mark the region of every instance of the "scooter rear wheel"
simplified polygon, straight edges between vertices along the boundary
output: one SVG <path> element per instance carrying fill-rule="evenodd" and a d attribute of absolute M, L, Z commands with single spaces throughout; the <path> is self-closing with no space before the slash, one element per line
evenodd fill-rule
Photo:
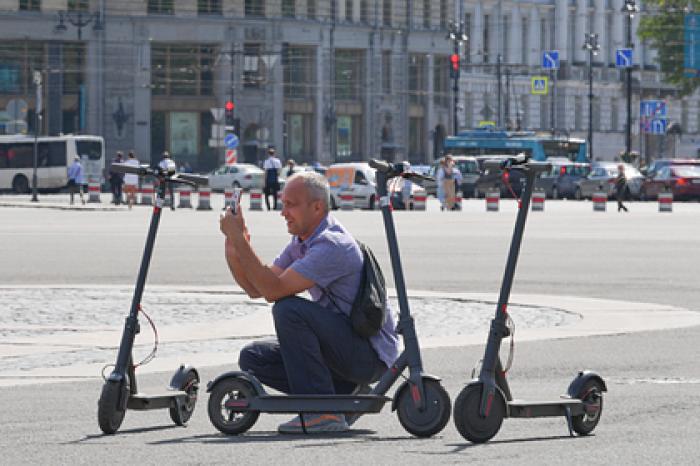
<path fill-rule="evenodd" d="M 585 413 L 581 415 L 572 417 L 572 427 L 574 431 L 580 435 L 588 435 L 594 430 L 598 423 L 602 414 L 603 406 L 603 387 L 598 380 L 589 380 L 574 397 L 583 401 Z"/>
<path fill-rule="evenodd" d="M 187 397 L 178 415 L 178 409 L 177 405 L 173 400 L 170 410 L 170 416 L 172 420 L 176 425 L 181 426 L 185 425 L 191 417 L 194 411 L 197 399 L 199 383 L 199 378 L 195 370 L 190 370 L 181 385 L 178 389 L 187 393 Z"/>
<path fill-rule="evenodd" d="M 221 381 L 212 389 L 208 404 L 208 413 L 210 421 L 220 432 L 229 435 L 237 435 L 245 432 L 253 426 L 259 417 L 259 411 L 237 411 L 227 403 L 232 402 L 249 400 L 258 395 L 251 384 L 244 380 L 236 378 L 228 378 Z"/>
<path fill-rule="evenodd" d="M 124 396 L 128 396 L 128 390 L 125 389 L 126 381 L 114 382 L 109 380 L 104 383 L 101 395 L 98 401 L 98 424 L 103 433 L 108 434 L 113 434 L 118 430 L 122 423 L 127 410 L 121 410 L 119 406 L 120 395 L 123 391 Z"/>
<path fill-rule="evenodd" d="M 455 425 L 462 437 L 474 443 L 484 443 L 494 437 L 501 427 L 502 422 L 505 417 L 505 403 L 500 392 L 496 391 L 496 399 L 493 400 L 489 414 L 485 417 L 480 416 L 480 409 L 482 385 L 478 384 L 466 386 L 460 393 L 455 402 L 455 406 L 453 415 Z"/>
<path fill-rule="evenodd" d="M 451 402 L 448 394 L 438 381 L 431 379 L 423 378 L 423 382 L 425 393 L 425 407 L 421 412 L 416 408 L 411 391 L 411 386 L 406 384 L 398 395 L 397 402 L 397 414 L 400 422 L 406 431 L 418 437 L 430 437 L 442 431 L 449 420 L 451 412 Z"/>

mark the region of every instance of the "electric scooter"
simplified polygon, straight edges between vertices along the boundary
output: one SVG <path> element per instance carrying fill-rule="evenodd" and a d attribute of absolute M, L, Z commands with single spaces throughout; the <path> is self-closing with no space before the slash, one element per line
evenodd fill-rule
<path fill-rule="evenodd" d="M 475 443 L 487 442 L 498 432 L 504 418 L 529 418 L 565 416 L 570 435 L 574 437 L 574 432 L 583 435 L 590 434 L 596 427 L 602 414 L 603 402 L 603 392 L 607 391 L 605 382 L 597 373 L 590 371 L 580 371 L 568 387 L 567 394 L 553 400 L 532 402 L 513 399 L 505 376 L 512 360 L 512 346 L 506 369 L 502 365 L 499 353 L 502 340 L 513 335 L 514 329 L 507 307 L 534 184 L 537 175 L 552 168 L 549 163 L 529 161 L 529 157 L 521 155 L 501 161 L 486 161 L 485 168 L 491 170 L 502 170 L 506 181 L 509 170 L 521 170 L 525 176 L 525 185 L 519 204 L 519 208 L 495 315 L 492 321 L 479 376 L 464 387 L 456 399 L 453 414 L 456 427 L 464 438 Z"/>
<path fill-rule="evenodd" d="M 129 314 L 126 319 L 116 362 L 113 371 L 105 380 L 98 403 L 98 425 L 105 434 L 114 434 L 120 427 L 127 410 L 169 409 L 171 419 L 178 426 L 184 426 L 190 418 L 195 408 L 199 383 L 199 376 L 196 368 L 186 365 L 181 365 L 172 377 L 167 392 L 154 395 L 149 395 L 138 392 L 135 368 L 156 356 L 157 342 L 152 353 L 139 364 L 134 364 L 132 352 L 136 335 L 141 331 L 137 314 L 142 313 L 141 300 L 165 197 L 167 184 L 207 185 L 208 181 L 206 177 L 188 174 L 175 174 L 175 164 L 171 160 L 167 169 L 151 168 L 147 165 L 135 166 L 120 164 L 112 164 L 112 170 L 119 173 L 135 174 L 141 177 L 150 175 L 158 180 L 157 194 L 140 268 Z M 144 313 L 152 327 L 152 320 Z"/>
<path fill-rule="evenodd" d="M 429 437 L 441 431 L 449 420 L 451 408 L 450 398 L 437 377 L 423 372 L 420 350 L 413 319 L 410 313 L 400 259 L 397 238 L 394 226 L 387 183 L 391 178 L 400 177 L 418 180 L 427 178 L 416 173 L 405 172 L 403 164 L 391 165 L 381 161 L 372 160 L 369 165 L 377 170 L 377 186 L 399 303 L 400 313 L 397 329 L 404 343 L 404 350 L 368 394 L 332 395 L 269 395 L 255 376 L 245 371 L 226 372 L 207 384 L 207 390 L 210 394 L 208 405 L 209 418 L 213 425 L 224 434 L 233 435 L 244 433 L 254 425 L 261 413 L 344 413 L 352 420 L 363 414 L 380 412 L 383 406 L 391 400 L 392 411 L 397 411 L 399 421 L 406 431 L 418 437 Z M 409 373 L 408 377 L 397 389 L 393 398 L 384 395 L 407 368 Z"/>

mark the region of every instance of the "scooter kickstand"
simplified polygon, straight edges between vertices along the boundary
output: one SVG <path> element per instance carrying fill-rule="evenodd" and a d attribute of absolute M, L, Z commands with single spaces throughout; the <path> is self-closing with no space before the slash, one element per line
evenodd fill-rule
<path fill-rule="evenodd" d="M 573 437 L 575 436 L 573 429 L 572 423 L 572 419 L 571 410 L 569 406 L 565 406 L 565 410 L 568 428 L 569 430 L 570 436 Z"/>

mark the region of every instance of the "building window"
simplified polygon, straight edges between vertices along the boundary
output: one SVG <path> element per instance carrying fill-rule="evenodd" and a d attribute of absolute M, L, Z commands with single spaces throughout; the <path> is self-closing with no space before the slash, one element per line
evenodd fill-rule
<path fill-rule="evenodd" d="M 447 27 L 448 9 L 447 0 L 440 0 L 440 28 L 442 29 L 446 29 Z"/>
<path fill-rule="evenodd" d="M 416 163 L 423 162 L 425 159 L 425 138 L 424 117 L 411 117 L 409 120 L 409 143 L 408 154 L 411 162 Z"/>
<path fill-rule="evenodd" d="M 213 46 L 187 45 L 174 45 L 156 44 L 152 46 L 151 57 L 151 83 L 152 93 L 156 95 L 187 96 L 213 95 L 213 83 L 214 79 L 213 66 L 217 51 Z"/>
<path fill-rule="evenodd" d="M 502 18 L 502 22 L 503 26 L 502 31 L 502 47 L 503 55 L 502 57 L 505 63 L 510 63 L 511 54 L 509 40 L 510 42 L 510 29 L 511 25 L 510 16 L 504 15 Z"/>
<path fill-rule="evenodd" d="M 313 162 L 313 114 L 295 113 L 285 113 L 284 119 L 284 123 L 286 130 L 286 142 L 285 153 L 288 158 L 291 157 L 297 162 Z"/>
<path fill-rule="evenodd" d="M 338 115 L 336 123 L 337 138 L 336 139 L 336 151 L 338 160 L 346 160 L 359 159 L 361 154 L 362 134 L 361 126 L 362 122 L 361 116 L 355 115 Z"/>
<path fill-rule="evenodd" d="M 0 94 L 28 94 L 32 93 L 34 89 L 33 80 L 33 71 L 38 70 L 45 69 L 44 59 L 45 53 L 45 49 L 44 44 L 37 42 L 21 42 L 3 41 L 0 45 Z"/>
<path fill-rule="evenodd" d="M 463 42 L 463 55 L 465 63 L 471 63 L 471 54 L 472 30 L 471 24 L 472 20 L 472 15 L 468 12 L 464 17 L 464 32 L 467 38 L 467 40 Z"/>
<path fill-rule="evenodd" d="M 198 14 L 203 15 L 222 15 L 222 4 L 221 0 L 198 0 Z"/>
<path fill-rule="evenodd" d="M 296 9 L 295 0 L 282 0 L 282 16 L 292 18 L 296 16 Z"/>
<path fill-rule="evenodd" d="M 574 130 L 579 131 L 583 130 L 583 100 L 581 96 L 575 96 L 574 99 Z"/>
<path fill-rule="evenodd" d="M 86 58 L 86 48 L 84 43 L 73 42 L 75 43 L 66 43 L 63 45 L 62 56 L 63 78 L 63 93 L 75 95 L 79 94 L 84 82 L 84 73 Z"/>
<path fill-rule="evenodd" d="M 358 50 L 341 50 L 335 51 L 335 95 L 337 100 L 359 100 L 361 97 L 361 92 L 364 75 L 364 67 L 363 52 Z"/>
<path fill-rule="evenodd" d="M 244 54 L 243 81 L 244 87 L 253 88 L 261 87 L 265 79 L 265 65 L 261 55 L 261 44 L 246 43 L 244 46 Z"/>
<path fill-rule="evenodd" d="M 330 7 L 330 18 L 331 22 L 335 23 L 338 18 L 337 9 L 337 1 L 335 0 L 331 0 Z"/>
<path fill-rule="evenodd" d="M 431 18 L 432 14 L 431 9 L 431 0 L 424 0 L 423 3 L 423 27 L 427 29 L 431 28 Z"/>
<path fill-rule="evenodd" d="M 354 0 L 346 0 L 345 5 L 345 18 L 347 22 L 353 22 L 354 20 Z"/>
<path fill-rule="evenodd" d="M 40 11 L 41 7 L 41 0 L 20 0 L 19 3 L 19 10 L 22 11 Z"/>
<path fill-rule="evenodd" d="M 364 24 L 368 24 L 369 22 L 369 10 L 368 1 L 366 0 L 361 0 L 360 3 L 360 22 Z"/>
<path fill-rule="evenodd" d="M 610 101 L 610 110 L 611 120 L 610 127 L 611 131 L 619 131 L 619 107 L 617 98 L 611 98 Z"/>
<path fill-rule="evenodd" d="M 426 90 L 425 61 L 425 56 L 421 55 L 411 55 L 409 59 L 409 68 L 408 72 L 409 84 L 408 93 L 409 91 L 409 102 L 413 104 L 421 104 Z"/>
<path fill-rule="evenodd" d="M 450 80 L 449 73 L 451 65 L 448 57 L 444 56 L 436 56 L 434 62 L 433 76 L 434 96 L 434 103 L 438 106 L 448 107 L 450 98 L 449 81 Z"/>
<path fill-rule="evenodd" d="M 490 32 L 490 23 L 491 15 L 484 15 L 483 20 L 483 35 L 482 39 L 483 49 L 483 62 L 488 64 L 489 60 L 489 54 L 490 42 L 489 38 Z"/>
<path fill-rule="evenodd" d="M 147 10 L 149 14 L 174 14 L 174 9 L 173 0 L 148 0 L 148 8 Z"/>
<path fill-rule="evenodd" d="M 313 95 L 315 87 L 315 76 L 314 72 L 315 66 L 315 56 L 314 49 L 310 47 L 303 47 L 285 46 L 282 57 L 285 97 L 290 98 L 309 98 Z"/>
<path fill-rule="evenodd" d="M 392 0 L 383 0 L 383 25 L 387 27 L 391 27 L 392 23 Z"/>
<path fill-rule="evenodd" d="M 316 9 L 316 0 L 307 0 L 307 17 L 310 19 L 316 19 L 317 10 Z"/>
<path fill-rule="evenodd" d="M 392 91 L 392 51 L 382 51 L 382 89 L 384 95 L 390 95 Z"/>
<path fill-rule="evenodd" d="M 545 18 L 541 18 L 540 21 L 540 50 L 543 51 L 547 50 L 547 38 L 548 28 L 547 19 Z"/>
<path fill-rule="evenodd" d="M 89 4 L 89 0 L 68 0 L 67 3 L 67 9 L 70 11 L 88 11 Z"/>
<path fill-rule="evenodd" d="M 464 120 L 463 124 L 465 128 L 469 129 L 474 127 L 474 121 L 473 98 L 471 92 L 464 92 Z"/>
<path fill-rule="evenodd" d="M 244 11 L 246 17 L 261 17 L 265 16 L 265 0 L 245 0 L 245 4 Z"/>
<path fill-rule="evenodd" d="M 529 48 L 528 44 L 529 34 L 529 22 L 527 17 L 523 16 L 521 19 L 521 63 L 527 65 L 529 64 Z"/>

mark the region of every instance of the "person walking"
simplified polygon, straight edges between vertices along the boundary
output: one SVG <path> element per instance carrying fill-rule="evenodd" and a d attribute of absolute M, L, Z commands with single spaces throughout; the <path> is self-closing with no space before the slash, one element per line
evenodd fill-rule
<path fill-rule="evenodd" d="M 440 203 L 440 207 L 441 211 L 445 209 L 445 195 L 443 187 L 444 175 L 444 158 L 440 158 L 435 174 L 436 182 L 436 195 Z"/>
<path fill-rule="evenodd" d="M 458 192 L 463 194 L 462 191 L 462 186 L 463 176 L 458 166 L 454 163 L 452 171 L 454 179 L 455 191 L 455 196 L 452 210 L 461 210 L 461 205 L 456 202 L 457 194 Z"/>
<path fill-rule="evenodd" d="M 110 167 L 110 174 L 109 178 L 111 191 L 113 197 L 111 202 L 116 205 L 120 205 L 122 202 L 122 188 L 124 181 L 124 174 L 112 171 Z M 120 163 L 120 164 L 124 162 L 123 155 L 121 151 L 117 151 L 115 158 L 112 161 L 112 163 Z"/>
<path fill-rule="evenodd" d="M 454 162 L 451 156 L 447 155 L 444 160 L 442 183 L 445 199 L 444 206 L 445 210 L 453 210 L 455 203 L 455 185 Z"/>
<path fill-rule="evenodd" d="M 618 164 L 618 173 L 615 179 L 615 187 L 617 204 L 619 213 L 622 209 L 623 211 L 628 212 L 627 207 L 623 203 L 626 194 L 627 188 L 626 178 L 623 164 Z"/>
<path fill-rule="evenodd" d="M 296 172 L 295 165 L 295 161 L 292 159 L 288 159 L 286 163 L 286 168 L 284 174 L 285 178 L 289 178 L 290 177 Z"/>
<path fill-rule="evenodd" d="M 273 209 L 277 210 L 277 197 L 279 190 L 279 176 L 282 166 L 281 161 L 277 157 L 275 148 L 271 146 L 268 150 L 268 156 L 263 165 L 263 169 L 265 172 L 265 179 L 264 190 L 266 207 L 269 212 L 270 208 L 269 195 L 273 196 Z"/>
<path fill-rule="evenodd" d="M 70 204 L 74 205 L 74 195 L 76 191 L 79 192 L 81 202 L 84 206 L 85 202 L 83 195 L 83 191 L 84 177 L 83 168 L 80 162 L 80 157 L 75 154 L 72 164 L 69 166 L 67 175 L 68 177 L 68 188 L 70 195 Z"/>
<path fill-rule="evenodd" d="M 175 163 L 172 159 L 168 151 L 164 151 L 162 160 L 160 161 L 158 166 L 161 171 L 167 173 L 176 171 L 176 167 Z M 169 193 L 170 208 L 174 211 L 175 209 L 174 195 L 173 188 L 171 183 L 166 183 L 166 188 Z"/>
<path fill-rule="evenodd" d="M 138 190 L 139 179 L 137 174 L 128 174 L 124 175 L 124 191 L 126 194 L 126 199 L 129 210 L 136 202 L 136 194 Z M 132 149 L 128 154 L 125 164 L 130 166 L 139 167 L 139 162 Z"/>

